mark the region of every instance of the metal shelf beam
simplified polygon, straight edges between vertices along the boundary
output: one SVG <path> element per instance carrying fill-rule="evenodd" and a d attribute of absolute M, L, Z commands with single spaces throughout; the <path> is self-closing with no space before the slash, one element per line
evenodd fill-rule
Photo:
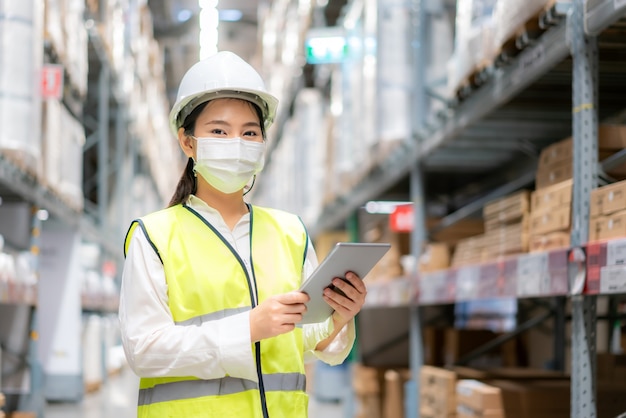
<path fill-rule="evenodd" d="M 614 0 L 602 0 L 597 2 L 586 2 L 586 6 L 584 22 L 584 29 L 586 34 L 592 36 L 597 36 L 613 24 L 622 18 L 626 17 L 626 2 Z"/>

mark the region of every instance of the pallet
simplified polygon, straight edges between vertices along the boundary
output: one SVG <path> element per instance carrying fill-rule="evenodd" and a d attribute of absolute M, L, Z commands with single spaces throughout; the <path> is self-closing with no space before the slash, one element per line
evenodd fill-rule
<path fill-rule="evenodd" d="M 498 67 L 502 67 L 508 65 L 511 61 L 514 58 L 525 49 L 530 46 L 545 32 L 551 27 L 559 23 L 562 18 L 555 13 L 555 5 L 558 0 L 549 0 L 544 7 L 516 28 L 511 34 L 496 50 L 494 56 L 494 64 Z"/>
<path fill-rule="evenodd" d="M 26 173 L 29 177 L 34 178 L 40 177 L 38 174 L 38 169 L 36 159 L 31 155 L 24 151 L 20 150 L 12 149 L 0 148 L 0 156 L 8 161 L 18 168 L 22 173 Z"/>
<path fill-rule="evenodd" d="M 494 60 L 484 60 L 480 63 L 475 66 L 475 67 L 461 82 L 455 91 L 455 96 L 459 101 L 463 101 L 468 97 L 476 90 L 486 83 L 492 77 L 494 66 Z"/>

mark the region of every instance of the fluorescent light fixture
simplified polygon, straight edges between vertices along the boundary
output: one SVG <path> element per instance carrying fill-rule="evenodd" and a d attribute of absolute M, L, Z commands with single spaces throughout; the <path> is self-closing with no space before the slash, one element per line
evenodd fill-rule
<path fill-rule="evenodd" d="M 200 47 L 199 58 L 204 59 L 218 52 L 218 38 L 219 14 L 217 7 L 218 0 L 199 0 L 199 5 L 201 9 L 199 16 L 199 24 L 200 28 L 199 35 L 199 43 Z"/>
<path fill-rule="evenodd" d="M 177 20 L 180 22 L 185 22 L 189 20 L 192 16 L 192 12 L 191 11 L 187 9 L 182 9 L 184 10 L 180 10 L 177 15 Z"/>
<path fill-rule="evenodd" d="M 239 21 L 242 19 L 243 15 L 242 11 L 237 9 L 221 9 L 223 10 L 219 10 L 219 21 L 235 22 Z"/>
<path fill-rule="evenodd" d="M 368 213 L 373 214 L 392 214 L 397 206 L 402 205 L 410 204 L 412 202 L 402 201 L 370 201 L 365 204 L 365 209 Z"/>
<path fill-rule="evenodd" d="M 49 219 L 49 213 L 48 211 L 44 209 L 41 209 L 37 211 L 36 215 L 38 220 L 43 221 L 45 221 Z"/>

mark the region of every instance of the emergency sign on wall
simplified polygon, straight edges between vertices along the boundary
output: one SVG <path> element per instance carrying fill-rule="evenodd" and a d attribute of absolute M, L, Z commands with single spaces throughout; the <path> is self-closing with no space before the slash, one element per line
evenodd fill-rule
<path fill-rule="evenodd" d="M 41 93 L 43 99 L 62 99 L 63 95 L 64 80 L 63 73 L 63 66 L 58 64 L 44 64 L 42 68 Z"/>

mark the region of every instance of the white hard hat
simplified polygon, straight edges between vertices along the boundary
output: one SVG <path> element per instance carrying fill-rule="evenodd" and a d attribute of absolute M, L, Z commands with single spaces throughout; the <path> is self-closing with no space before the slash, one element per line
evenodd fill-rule
<path fill-rule="evenodd" d="M 249 101 L 257 105 L 261 109 L 265 128 L 269 128 L 274 119 L 278 102 L 278 99 L 267 92 L 263 80 L 254 68 L 234 53 L 226 51 L 221 51 L 193 65 L 184 75 L 179 86 L 177 100 L 169 114 L 170 127 L 175 137 L 186 117 L 199 105 L 207 101 L 219 98 L 236 98 Z"/>

